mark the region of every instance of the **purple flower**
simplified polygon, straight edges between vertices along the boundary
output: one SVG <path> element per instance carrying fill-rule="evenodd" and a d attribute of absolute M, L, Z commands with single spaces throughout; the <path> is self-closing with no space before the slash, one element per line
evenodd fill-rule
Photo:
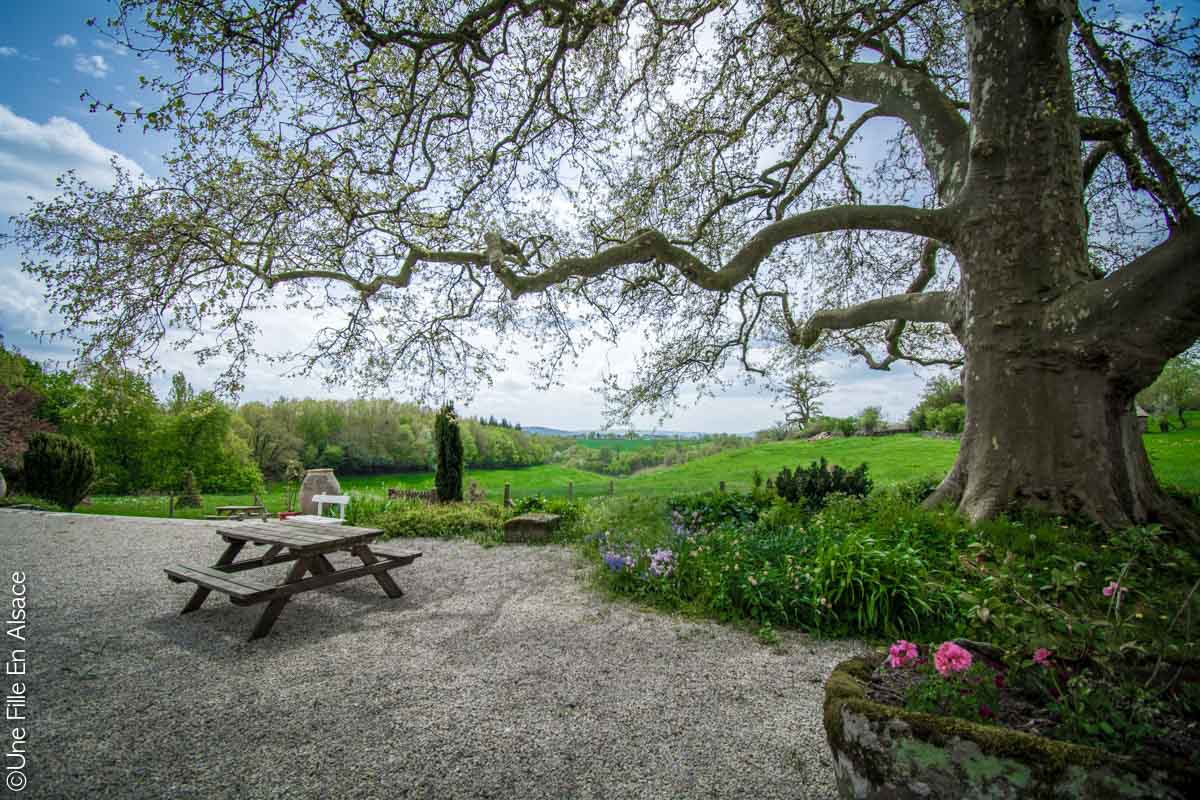
<path fill-rule="evenodd" d="M 1110 582 L 1102 591 L 1103 597 L 1111 597 L 1119 591 L 1123 593 L 1128 591 L 1127 587 L 1122 587 L 1116 580 Z"/>
<path fill-rule="evenodd" d="M 1034 663 L 1041 665 L 1045 665 L 1049 660 L 1052 654 L 1048 649 L 1042 647 L 1034 651 L 1033 658 Z"/>
<path fill-rule="evenodd" d="M 624 570 L 633 566 L 635 562 L 631 557 L 612 551 L 607 551 L 603 557 L 604 562 L 608 568 L 614 572 L 619 572 Z"/>
<path fill-rule="evenodd" d="M 674 555 L 672 551 L 668 549 L 657 549 L 651 555 L 651 562 L 649 568 L 649 572 L 656 577 L 664 577 L 672 573 L 674 566 Z"/>

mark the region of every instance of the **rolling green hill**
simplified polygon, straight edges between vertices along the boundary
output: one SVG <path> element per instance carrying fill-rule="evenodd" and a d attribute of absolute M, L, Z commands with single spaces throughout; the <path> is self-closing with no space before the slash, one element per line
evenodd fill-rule
<path fill-rule="evenodd" d="M 770 443 L 723 452 L 680 465 L 642 471 L 630 477 L 610 479 L 616 494 L 664 495 L 715 489 L 723 479 L 731 490 L 750 488 L 755 468 L 766 478 L 774 476 L 784 465 L 793 468 L 821 457 L 849 468 L 866 461 L 876 485 L 887 485 L 923 476 L 944 474 L 951 467 L 959 446 L 956 441 L 906 434 L 883 437 L 836 438 L 823 441 L 790 441 Z M 502 499 L 504 483 L 509 483 L 514 497 L 536 494 L 565 496 L 572 481 L 577 498 L 608 494 L 610 483 L 609 477 L 557 465 L 543 465 L 519 469 L 469 471 L 466 479 L 477 481 L 492 501 Z M 1164 434 L 1154 433 L 1145 436 L 1147 451 L 1159 480 L 1191 492 L 1200 492 L 1200 412 L 1189 414 L 1189 428 Z M 430 488 L 434 482 L 432 472 L 361 477 L 347 476 L 339 478 L 343 489 L 386 497 L 386 487 Z M 167 516 L 167 499 L 159 497 L 97 497 L 81 511 L 142 516 Z M 272 512 L 286 507 L 283 487 L 273 486 L 264 499 Z M 249 496 L 205 496 L 206 507 L 249 502 Z"/>

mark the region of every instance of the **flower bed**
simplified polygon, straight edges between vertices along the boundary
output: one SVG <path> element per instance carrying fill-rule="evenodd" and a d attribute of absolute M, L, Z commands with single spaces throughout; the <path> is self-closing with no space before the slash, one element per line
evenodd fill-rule
<path fill-rule="evenodd" d="M 1063 673 L 1050 652 L 1041 650 L 1015 670 L 1005 669 L 991 648 L 960 642 L 923 650 L 907 642 L 897 642 L 890 650 L 839 664 L 826 686 L 824 721 L 841 795 L 848 798 L 986 797 L 1005 798 L 1043 797 L 1184 798 L 1200 783 L 1200 770 L 1191 760 L 1194 729 L 1177 729 L 1164 720 L 1164 749 L 1134 756 L 1049 738 L 1062 726 L 1070 700 L 1066 686 L 1040 704 L 1031 686 L 1056 687 Z M 1099 717 L 1091 722 L 1097 726 L 1111 723 Z"/>

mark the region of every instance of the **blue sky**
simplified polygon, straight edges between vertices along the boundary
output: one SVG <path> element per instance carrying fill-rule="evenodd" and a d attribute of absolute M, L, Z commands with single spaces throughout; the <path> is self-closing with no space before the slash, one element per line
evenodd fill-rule
<path fill-rule="evenodd" d="M 114 118 L 102 111 L 91 113 L 79 97 L 85 91 L 130 110 L 140 103 L 152 106 L 153 98 L 139 91 L 138 75 L 158 74 L 170 64 L 139 59 L 104 36 L 104 21 L 115 13 L 115 4 L 101 0 L 41 0 L 37 2 L 9 2 L 0 7 L 0 230 L 9 230 L 8 217 L 27 209 L 29 194 L 41 200 L 53 195 L 54 178 L 70 168 L 98 184 L 109 180 L 108 160 L 116 155 L 152 176 L 160 171 L 158 161 L 170 143 L 162 136 L 146 136 L 136 123 L 118 132 Z M 496 377 L 494 387 L 480 391 L 465 413 L 494 414 L 525 424 L 567 428 L 588 428 L 602 425 L 602 399 L 589 388 L 600 385 L 600 365 L 619 366 L 635 356 L 634 347 L 598 348 L 584 355 L 578 368 L 563 378 L 565 388 L 535 393 L 521 364 L 514 360 L 509 372 Z M 824 362 L 818 370 L 837 385 L 825 399 L 826 414 L 849 415 L 868 405 L 881 405 L 889 418 L 901 418 L 916 401 L 928 371 L 919 376 L 902 367 L 886 373 L 875 372 L 845 358 Z M 0 294 L 0 330 L 7 344 L 38 360 L 67 360 L 71 353 L 58 344 L 39 341 L 31 332 L 58 327 L 43 298 L 42 287 L 19 270 L 20 253 L 0 248 L 0 283 L 9 289 Z M 682 405 L 665 427 L 678 430 L 746 432 L 768 426 L 783 415 L 762 386 L 740 386 L 692 405 Z M 243 400 L 268 400 L 281 396 L 334 397 L 317 381 L 284 378 L 276 366 L 252 366 Z M 160 358 L 165 371 L 182 370 L 196 387 L 207 387 L 216 369 L 198 366 L 186 353 L 167 351 Z M 297 321 L 282 319 L 265 331 L 268 346 L 273 328 L 282 341 Z M 639 420 L 639 427 L 653 427 L 655 419 Z M 168 381 L 164 374 L 155 381 L 162 390 Z M 86 25 L 87 18 L 97 18 L 96 27 Z"/>

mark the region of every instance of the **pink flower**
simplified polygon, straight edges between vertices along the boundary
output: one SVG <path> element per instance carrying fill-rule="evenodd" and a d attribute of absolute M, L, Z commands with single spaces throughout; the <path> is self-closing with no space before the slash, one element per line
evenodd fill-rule
<path fill-rule="evenodd" d="M 900 668 L 908 665 L 914 662 L 918 659 L 918 651 L 916 645 L 905 640 L 899 640 L 889 648 L 890 655 L 889 662 L 892 668 Z"/>
<path fill-rule="evenodd" d="M 1119 591 L 1123 593 L 1129 590 L 1125 587 L 1120 586 L 1119 582 L 1114 580 L 1109 583 L 1102 591 L 1103 597 L 1112 597 L 1115 593 Z"/>
<path fill-rule="evenodd" d="M 1043 647 L 1036 650 L 1033 655 L 1033 662 L 1039 665 L 1043 665 L 1048 662 L 1052 654 L 1049 650 Z"/>
<path fill-rule="evenodd" d="M 981 704 L 979 711 L 980 716 L 985 719 L 994 719 L 996 715 L 994 711 L 986 704 Z"/>
<path fill-rule="evenodd" d="M 937 650 L 934 657 L 935 667 L 941 675 L 946 676 L 952 672 L 961 672 L 967 670 L 972 665 L 972 656 L 968 651 L 952 642 L 945 642 Z"/>

